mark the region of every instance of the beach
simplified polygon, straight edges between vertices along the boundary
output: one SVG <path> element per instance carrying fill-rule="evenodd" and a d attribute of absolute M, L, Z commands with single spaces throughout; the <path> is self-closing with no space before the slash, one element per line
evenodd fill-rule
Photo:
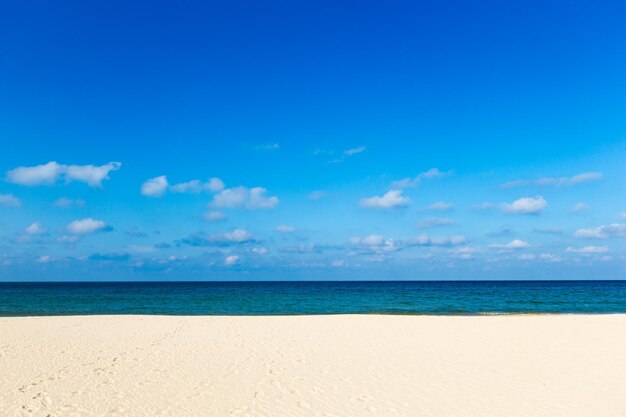
<path fill-rule="evenodd" d="M 448 417 L 532 416 L 626 417 L 626 314 L 601 315 L 414 316 L 408 315 L 233 316 L 191 316 L 115 315 L 0 318 L 0 416 L 129 416 L 428 416 Z"/>

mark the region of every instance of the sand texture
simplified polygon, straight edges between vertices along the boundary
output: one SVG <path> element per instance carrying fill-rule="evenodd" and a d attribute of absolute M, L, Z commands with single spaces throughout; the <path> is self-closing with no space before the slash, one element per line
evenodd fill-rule
<path fill-rule="evenodd" d="M 626 315 L 600 315 L 453 317 L 350 315 L 342 316 L 228 317 L 105 316 L 0 318 L 0 416 L 147 416 L 270 416 L 274 417 L 325 416 L 542 417 L 615 417 L 626 416 Z"/>

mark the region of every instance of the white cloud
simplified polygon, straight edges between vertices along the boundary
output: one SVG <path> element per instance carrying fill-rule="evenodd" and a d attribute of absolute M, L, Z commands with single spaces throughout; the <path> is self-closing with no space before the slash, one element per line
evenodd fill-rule
<path fill-rule="evenodd" d="M 269 253 L 269 250 L 265 247 L 255 247 L 250 249 L 251 252 L 257 255 L 265 255 Z"/>
<path fill-rule="evenodd" d="M 549 253 L 542 253 L 539 255 L 539 259 L 546 261 L 553 262 L 558 262 L 562 261 L 562 258 L 556 255 Z"/>
<path fill-rule="evenodd" d="M 215 246 L 226 246 L 237 245 L 252 242 L 255 240 L 253 234 L 244 229 L 237 228 L 230 232 L 218 233 L 214 234 L 198 233 L 193 234 L 177 242 L 180 244 L 184 244 L 196 247 Z"/>
<path fill-rule="evenodd" d="M 75 235 L 63 235 L 58 238 L 57 241 L 61 243 L 69 244 L 77 242 L 79 239 L 79 237 Z"/>
<path fill-rule="evenodd" d="M 419 228 L 429 228 L 448 225 L 455 224 L 454 220 L 448 218 L 436 217 L 432 217 L 428 218 L 423 218 L 416 226 Z"/>
<path fill-rule="evenodd" d="M 160 176 L 149 179 L 142 184 L 141 189 L 141 194 L 145 196 L 152 197 L 160 197 L 164 195 L 167 190 L 169 184 L 166 176 Z"/>
<path fill-rule="evenodd" d="M 326 196 L 326 192 L 318 190 L 310 193 L 309 192 L 308 198 L 312 200 L 318 200 L 323 198 Z"/>
<path fill-rule="evenodd" d="M 74 181 L 84 182 L 92 187 L 100 187 L 103 180 L 109 179 L 108 173 L 110 172 L 118 170 L 122 164 L 118 162 L 109 162 L 109 163 L 101 166 L 87 165 L 69 165 L 67 166 L 63 165 L 60 167 L 64 167 L 65 178 L 67 182 Z"/>
<path fill-rule="evenodd" d="M 530 245 L 525 241 L 519 239 L 515 239 L 505 244 L 495 244 L 490 247 L 494 248 L 506 250 L 516 250 L 528 248 Z"/>
<path fill-rule="evenodd" d="M 328 161 L 328 163 L 342 163 L 348 158 L 357 154 L 363 153 L 366 149 L 366 146 L 360 146 L 354 148 L 348 149 L 343 152 L 341 156 L 332 160 Z M 332 154 L 335 152 L 331 151 L 315 150 L 314 154 Z"/>
<path fill-rule="evenodd" d="M 109 178 L 108 174 L 119 169 L 123 165 L 119 162 L 110 162 L 101 166 L 89 165 L 68 165 L 60 164 L 55 161 L 52 161 L 45 164 L 29 167 L 18 167 L 7 172 L 7 180 L 13 183 L 30 186 L 43 185 L 52 185 L 62 178 L 67 182 L 77 181 L 85 183 L 92 187 L 101 187 L 102 181 Z"/>
<path fill-rule="evenodd" d="M 442 201 L 438 201 L 428 206 L 427 209 L 433 211 L 449 211 L 453 209 L 454 207 L 455 206 L 451 203 L 446 202 Z"/>
<path fill-rule="evenodd" d="M 227 217 L 226 216 L 223 212 L 215 210 L 210 210 L 204 214 L 204 218 L 209 221 L 214 222 L 216 222 L 225 221 Z"/>
<path fill-rule="evenodd" d="M 426 179 L 430 179 L 441 178 L 446 176 L 451 175 L 452 171 L 444 172 L 436 168 L 432 168 L 424 172 L 420 173 L 414 177 L 408 177 L 392 182 L 392 188 L 399 188 L 416 187 L 422 180 Z"/>
<path fill-rule="evenodd" d="M 337 259 L 339 260 L 334 260 L 331 262 L 331 266 L 334 267 L 345 267 L 348 265 L 346 261 L 343 259 Z"/>
<path fill-rule="evenodd" d="M 61 175 L 62 171 L 61 165 L 54 161 L 52 161 L 46 164 L 30 167 L 19 167 L 12 170 L 8 171 L 6 175 L 9 182 L 25 185 L 50 185 L 55 183 Z"/>
<path fill-rule="evenodd" d="M 507 213 L 520 214 L 539 214 L 548 204 L 544 198 L 540 196 L 533 197 L 527 197 L 521 198 L 509 204 L 506 203 L 501 206 L 503 211 Z"/>
<path fill-rule="evenodd" d="M 36 261 L 38 263 L 48 263 L 52 261 L 52 260 L 51 256 L 47 255 L 45 255 L 37 258 Z"/>
<path fill-rule="evenodd" d="M 458 248 L 452 249 L 449 251 L 452 255 L 455 258 L 464 260 L 468 260 L 473 259 L 473 256 L 476 251 L 476 249 L 466 246 Z"/>
<path fill-rule="evenodd" d="M 6 206 L 9 207 L 20 207 L 22 204 L 21 200 L 13 195 L 14 194 L 0 194 L 0 205 Z"/>
<path fill-rule="evenodd" d="M 581 213 L 586 211 L 589 209 L 589 205 L 583 202 L 579 202 L 575 204 L 574 204 L 570 210 L 571 213 Z"/>
<path fill-rule="evenodd" d="M 376 196 L 368 198 L 362 199 L 360 203 L 361 206 L 364 207 L 380 209 L 387 209 L 407 206 L 410 202 L 410 198 L 402 195 L 402 190 L 391 190 L 382 196 Z"/>
<path fill-rule="evenodd" d="M 285 234 L 292 233 L 296 230 L 295 229 L 293 226 L 285 225 L 279 225 L 276 229 L 277 232 Z"/>
<path fill-rule="evenodd" d="M 594 254 L 605 253 L 609 251 L 609 248 L 606 246 L 584 246 L 586 247 L 578 248 L 570 247 L 566 248 L 566 252 L 576 253 L 583 254 Z"/>
<path fill-rule="evenodd" d="M 211 178 L 205 182 L 198 180 L 193 180 L 181 183 L 173 184 L 168 183 L 167 176 L 162 175 L 146 180 L 141 187 L 141 194 L 145 196 L 154 197 L 162 197 L 168 190 L 173 193 L 185 193 L 198 194 L 204 192 L 218 192 L 223 190 L 225 186 L 223 181 L 218 178 Z"/>
<path fill-rule="evenodd" d="M 85 201 L 83 200 L 77 199 L 73 200 L 68 198 L 63 197 L 58 199 L 53 204 L 57 207 L 65 208 L 74 206 L 79 207 L 81 207 L 85 205 Z"/>
<path fill-rule="evenodd" d="M 547 177 L 535 180 L 516 180 L 505 183 L 500 186 L 502 188 L 509 188 L 533 185 L 538 186 L 556 186 L 554 187 L 572 186 L 597 181 L 603 179 L 603 174 L 599 172 L 587 172 L 568 177 Z"/>
<path fill-rule="evenodd" d="M 39 222 L 35 222 L 25 228 L 25 233 L 28 235 L 42 235 L 47 233 L 47 228 L 46 228 Z"/>
<path fill-rule="evenodd" d="M 250 241 L 253 239 L 253 234 L 248 231 L 244 229 L 237 228 L 231 232 L 227 232 L 223 234 L 224 241 L 239 243 Z"/>
<path fill-rule="evenodd" d="M 370 253 L 372 252 L 376 253 L 391 252 L 397 251 L 403 249 L 402 243 L 391 239 L 387 239 L 379 235 L 370 235 L 365 237 L 353 237 L 349 239 L 350 244 L 361 251 Z"/>
<path fill-rule="evenodd" d="M 240 257 L 236 255 L 232 255 L 227 257 L 224 259 L 224 264 L 227 266 L 232 266 L 238 264 L 240 260 Z"/>
<path fill-rule="evenodd" d="M 533 254 L 522 254 L 518 256 L 518 259 L 523 260 L 531 260 L 535 259 L 535 255 Z"/>
<path fill-rule="evenodd" d="M 171 185 L 169 188 L 170 191 L 176 193 L 199 193 L 207 191 L 210 192 L 218 192 L 223 190 L 225 186 L 223 181 L 218 178 L 212 178 L 205 182 L 202 182 L 198 180 L 194 180 L 182 183 Z"/>
<path fill-rule="evenodd" d="M 579 229 L 575 232 L 575 237 L 579 238 L 592 239 L 606 239 L 614 237 L 626 237 L 626 224 L 622 223 L 614 223 L 612 224 L 589 228 L 585 228 Z"/>
<path fill-rule="evenodd" d="M 247 188 L 247 187 L 240 186 L 235 188 L 225 189 L 214 196 L 213 202 L 210 204 L 214 207 L 221 208 L 234 208 L 259 209 L 273 208 L 279 203 L 279 199 L 274 196 L 266 196 L 267 190 L 262 187 Z"/>
<path fill-rule="evenodd" d="M 432 237 L 432 238 L 425 234 L 423 234 L 407 241 L 407 244 L 414 246 L 455 246 L 460 245 L 466 242 L 466 237 L 459 235 L 439 237 Z"/>
<path fill-rule="evenodd" d="M 85 235 L 112 229 L 103 221 L 99 220 L 95 220 L 91 218 L 84 218 L 86 219 L 77 220 L 72 222 L 67 225 L 67 230 L 70 234 L 77 235 Z"/>
<path fill-rule="evenodd" d="M 348 156 L 350 156 L 364 152 L 366 150 L 366 146 L 360 146 L 358 147 L 349 149 L 344 151 L 344 154 Z"/>

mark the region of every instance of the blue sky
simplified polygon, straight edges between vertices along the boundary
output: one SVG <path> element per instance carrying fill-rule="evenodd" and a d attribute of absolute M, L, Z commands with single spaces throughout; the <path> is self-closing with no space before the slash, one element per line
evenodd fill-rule
<path fill-rule="evenodd" d="M 623 2 L 393 2 L 233 2 L 14 2 L 0 16 L 0 144 L 0 280 L 127 280 L 386 279 L 617 279 L 626 274 L 626 27 L 626 7 Z"/>

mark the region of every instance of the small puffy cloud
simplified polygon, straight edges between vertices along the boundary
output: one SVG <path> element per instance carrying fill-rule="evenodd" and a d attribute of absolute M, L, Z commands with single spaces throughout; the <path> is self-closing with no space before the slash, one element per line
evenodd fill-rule
<path fill-rule="evenodd" d="M 239 243 L 251 241 L 253 239 L 253 235 L 248 231 L 243 229 L 237 228 L 231 232 L 227 232 L 223 234 L 224 240 L 230 242 L 234 242 Z"/>
<path fill-rule="evenodd" d="M 530 245 L 525 241 L 519 239 L 515 239 L 505 244 L 495 244 L 490 246 L 493 248 L 505 250 L 516 250 L 528 248 Z"/>
<path fill-rule="evenodd" d="M 76 181 L 83 182 L 92 187 L 100 187 L 103 180 L 109 179 L 108 172 L 116 171 L 121 167 L 121 163 L 117 162 L 109 162 L 109 163 L 101 166 L 87 165 L 62 165 L 64 168 L 64 172 L 66 181 Z"/>
<path fill-rule="evenodd" d="M 75 235 L 85 235 L 104 231 L 113 230 L 105 222 L 100 220 L 96 220 L 92 218 L 84 218 L 86 219 L 77 220 L 72 222 L 67 225 L 67 230 L 70 234 Z"/>
<path fill-rule="evenodd" d="M 466 237 L 459 235 L 439 237 L 431 237 L 425 234 L 423 234 L 407 241 L 407 244 L 411 246 L 441 246 L 443 247 L 460 245 L 466 242 Z"/>
<path fill-rule="evenodd" d="M 195 180 L 174 184 L 169 184 L 167 177 L 163 175 L 146 180 L 142 185 L 141 190 L 142 195 L 150 197 L 162 197 L 168 190 L 173 193 L 183 193 L 198 194 L 204 192 L 209 192 L 214 193 L 223 190 L 225 186 L 223 181 L 218 178 L 211 178 L 204 182 L 199 180 Z"/>
<path fill-rule="evenodd" d="M 22 204 L 21 200 L 13 195 L 14 194 L 0 194 L 0 205 L 8 207 L 20 207 Z"/>
<path fill-rule="evenodd" d="M 142 184 L 141 189 L 141 194 L 145 196 L 152 197 L 160 197 L 164 195 L 169 185 L 168 181 L 166 176 L 159 176 L 149 179 Z"/>
<path fill-rule="evenodd" d="M 401 242 L 385 238 L 379 235 L 370 235 L 363 237 L 352 237 L 349 241 L 353 247 L 361 252 L 374 253 L 394 252 L 395 251 L 402 250 L 404 247 Z"/>
<path fill-rule="evenodd" d="M 232 256 L 227 256 L 224 260 L 224 265 L 228 266 L 232 266 L 238 264 L 240 261 L 240 257 L 236 255 L 230 255 Z"/>
<path fill-rule="evenodd" d="M 502 209 L 505 213 L 520 214 L 539 214 L 548 204 L 546 200 L 540 196 L 534 197 L 526 197 L 518 199 L 511 203 L 502 204 Z"/>
<path fill-rule="evenodd" d="M 37 263 L 48 263 L 52 261 L 52 257 L 48 255 L 45 255 L 38 257 L 36 260 Z"/>
<path fill-rule="evenodd" d="M 217 222 L 224 221 L 228 218 L 226 216 L 223 212 L 216 210 L 211 210 L 207 212 L 204 215 L 205 220 L 213 222 Z"/>
<path fill-rule="evenodd" d="M 575 233 L 575 237 L 579 238 L 590 239 L 606 239 L 616 237 L 626 237 L 626 224 L 622 223 L 612 223 L 614 224 L 600 226 L 596 227 L 578 229 Z"/>
<path fill-rule="evenodd" d="M 527 261 L 535 259 L 536 256 L 533 254 L 522 254 L 518 256 L 518 259 L 522 260 L 526 260 Z"/>
<path fill-rule="evenodd" d="M 550 262 L 561 262 L 562 260 L 562 258 L 557 255 L 555 255 L 551 253 L 542 253 L 539 255 L 539 259 Z"/>
<path fill-rule="evenodd" d="M 25 233 L 28 235 L 32 236 L 39 235 L 43 235 L 47 233 L 47 228 L 46 228 L 39 222 L 35 222 L 25 228 Z"/>
<path fill-rule="evenodd" d="M 428 206 L 427 209 L 433 211 L 449 211 L 453 209 L 454 207 L 455 206 L 451 203 L 446 202 L 442 201 L 438 201 Z"/>
<path fill-rule="evenodd" d="M 463 247 L 455 248 L 449 251 L 454 258 L 465 260 L 469 260 L 474 258 L 474 254 L 476 251 L 476 249 L 466 246 Z"/>
<path fill-rule="evenodd" d="M 58 199 L 54 202 L 54 206 L 62 208 L 75 207 L 82 207 L 85 205 L 85 201 L 80 199 L 71 199 L 64 197 Z"/>
<path fill-rule="evenodd" d="M 331 262 L 331 266 L 334 267 L 338 268 L 340 267 L 344 267 L 348 266 L 348 263 L 343 259 L 336 259 L 338 260 L 334 260 Z"/>
<path fill-rule="evenodd" d="M 389 209 L 402 207 L 407 206 L 410 202 L 410 198 L 402 195 L 402 190 L 391 190 L 382 196 L 376 196 L 362 199 L 360 203 L 361 207 L 365 207 L 379 209 Z"/>
<path fill-rule="evenodd" d="M 605 253 L 609 251 L 609 248 L 606 246 L 595 246 L 591 245 L 593 246 L 586 246 L 581 248 L 577 248 L 571 247 L 566 248 L 566 252 L 582 254 L 596 254 Z"/>
<path fill-rule="evenodd" d="M 501 185 L 500 187 L 505 189 L 510 188 L 534 185 L 535 186 L 552 186 L 557 187 L 572 186 L 597 181 L 603 179 L 603 174 L 599 172 L 587 172 L 568 177 L 547 177 L 534 180 L 517 180 L 508 182 Z"/>
<path fill-rule="evenodd" d="M 98 166 L 94 165 L 68 165 L 60 164 L 55 161 L 51 161 L 46 164 L 28 167 L 18 167 L 7 172 L 6 176 L 8 181 L 17 184 L 30 186 L 45 185 L 52 185 L 62 178 L 67 182 L 77 181 L 85 183 L 92 187 L 100 187 L 103 180 L 109 179 L 109 173 L 117 170 L 123 165 L 119 162 L 110 162 L 106 164 Z"/>
<path fill-rule="evenodd" d="M 206 246 L 221 246 L 238 245 L 255 241 L 254 236 L 249 231 L 238 228 L 230 232 L 218 233 L 214 234 L 198 233 L 193 234 L 186 238 L 179 241 L 179 243 L 185 244 L 191 246 L 201 247 Z"/>
<path fill-rule="evenodd" d="M 218 178 L 210 178 L 208 181 L 204 182 L 198 180 L 194 180 L 182 183 L 175 184 L 170 186 L 169 189 L 171 192 L 178 193 L 193 193 L 197 194 L 203 192 L 218 192 L 223 190 L 225 186 L 223 181 Z"/>
<path fill-rule="evenodd" d="M 250 251 L 251 252 L 256 255 L 265 255 L 269 253 L 269 250 L 265 247 L 253 247 L 255 248 L 251 248 Z"/>
<path fill-rule="evenodd" d="M 429 218 L 425 218 L 418 222 L 416 226 L 419 228 L 432 228 L 434 227 L 450 225 L 455 223 L 453 219 L 438 217 L 431 217 Z"/>
<path fill-rule="evenodd" d="M 293 226 L 285 225 L 279 225 L 276 229 L 277 232 L 285 234 L 292 233 L 296 230 L 295 229 Z"/>
<path fill-rule="evenodd" d="M 211 206 L 218 208 L 243 208 L 252 210 L 257 209 L 266 209 L 273 208 L 279 203 L 279 199 L 274 196 L 266 196 L 267 190 L 262 187 L 247 188 L 247 187 L 240 186 L 240 187 L 225 189 L 214 196 Z"/>
<path fill-rule="evenodd" d="M 325 197 L 326 196 L 326 192 L 320 190 L 316 190 L 308 194 L 308 198 L 311 200 L 319 200 Z"/>
<path fill-rule="evenodd" d="M 73 235 L 62 235 L 64 236 L 60 236 L 57 240 L 58 242 L 66 244 L 71 244 L 76 242 L 79 240 L 79 236 Z"/>
<path fill-rule="evenodd" d="M 58 180 L 62 173 L 62 166 L 55 161 L 48 162 L 50 163 L 29 167 L 19 167 L 11 170 L 6 173 L 7 180 L 13 183 L 32 186 L 37 185 L 52 185 Z"/>
<path fill-rule="evenodd" d="M 420 173 L 414 177 L 407 177 L 393 182 L 392 185 L 393 188 L 401 188 L 416 187 L 423 180 L 440 178 L 448 176 L 452 174 L 452 171 L 444 172 L 436 168 L 432 168 L 424 172 Z"/>
<path fill-rule="evenodd" d="M 575 204 L 574 204 L 570 210 L 571 213 L 576 213 L 574 214 L 582 213 L 588 210 L 589 209 L 589 205 L 583 202 L 579 202 Z"/>

